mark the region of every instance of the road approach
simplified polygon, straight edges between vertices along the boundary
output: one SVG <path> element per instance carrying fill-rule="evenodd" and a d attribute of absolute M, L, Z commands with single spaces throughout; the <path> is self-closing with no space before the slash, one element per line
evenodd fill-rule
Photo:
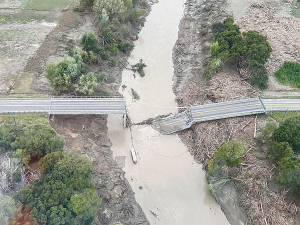
<path fill-rule="evenodd" d="M 28 98 L 24 99 L 18 98 L 2 98 L 0 101 L 0 113 L 37 113 L 60 114 L 125 114 L 126 110 L 125 99 L 121 98 Z"/>

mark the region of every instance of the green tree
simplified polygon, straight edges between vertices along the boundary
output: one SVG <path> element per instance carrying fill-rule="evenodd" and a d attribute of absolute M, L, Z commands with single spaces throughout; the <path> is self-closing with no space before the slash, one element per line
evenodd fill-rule
<path fill-rule="evenodd" d="M 16 196 L 22 203 L 29 204 L 32 213 L 39 223 L 43 225 L 55 225 L 59 224 L 74 225 L 87 225 L 91 224 L 96 214 L 98 205 L 100 201 L 95 191 L 95 187 L 92 178 L 93 168 L 90 161 L 85 157 L 80 155 L 64 153 L 62 158 L 61 155 L 58 157 L 52 153 L 52 158 L 47 160 L 48 164 L 43 176 L 36 184 L 33 184 L 19 192 Z"/>
<path fill-rule="evenodd" d="M 110 19 L 115 18 L 121 18 L 122 14 L 126 12 L 127 8 L 123 0 L 95 0 L 93 8 L 94 12 L 95 12 L 99 15 L 101 14 L 103 9 L 105 9 Z"/>
<path fill-rule="evenodd" d="M 58 151 L 62 151 L 62 150 L 64 146 L 64 142 L 62 138 L 51 128 L 47 126 L 43 125 L 35 125 L 37 126 L 26 127 L 24 130 L 22 135 L 18 138 L 20 145 L 20 146 L 24 151 L 24 155 L 28 155 L 31 157 L 42 157 L 49 153 Z"/>
<path fill-rule="evenodd" d="M 80 0 L 80 6 L 84 9 L 88 10 L 92 10 L 94 3 L 95 0 Z"/>
<path fill-rule="evenodd" d="M 279 127 L 279 128 L 274 131 L 272 136 L 272 140 L 279 142 L 288 142 L 292 148 L 295 153 L 300 153 L 300 118 L 298 115 L 297 117 L 293 117 L 285 120 Z"/>
<path fill-rule="evenodd" d="M 250 71 L 251 75 L 250 80 L 251 85 L 259 87 L 260 89 L 264 89 L 268 88 L 268 74 L 266 69 L 264 65 L 261 64 L 254 60 L 252 60 L 250 64 Z"/>
<path fill-rule="evenodd" d="M 230 140 L 232 141 L 222 143 L 218 151 L 214 153 L 213 158 L 209 163 L 209 171 L 212 172 L 217 171 L 223 167 L 224 166 L 236 166 L 240 165 L 241 161 L 241 157 L 245 155 L 246 151 L 246 147 L 244 143 L 244 142 L 234 140 Z"/>
<path fill-rule="evenodd" d="M 287 186 L 291 188 L 298 194 L 300 194 L 300 160 L 295 158 L 282 158 L 280 162 L 278 163 L 279 165 L 279 173 L 277 179 L 280 184 Z"/>
<path fill-rule="evenodd" d="M 0 192 L 0 224 L 3 225 L 9 225 L 15 215 L 20 209 L 20 207 L 11 197 L 4 195 Z"/>
<path fill-rule="evenodd" d="M 271 122 L 267 123 L 265 128 L 260 132 L 257 138 L 257 141 L 262 144 L 263 143 L 267 142 L 271 139 L 272 133 L 273 133 L 276 128 L 277 130 L 277 124 L 274 122 Z"/>
<path fill-rule="evenodd" d="M 292 157 L 293 155 L 293 151 L 288 142 L 281 142 L 271 141 L 269 145 L 268 155 L 271 160 L 278 161 L 285 157 Z"/>
<path fill-rule="evenodd" d="M 94 73 L 90 72 L 85 75 L 82 75 L 79 80 L 77 85 L 76 86 L 76 90 L 81 93 L 88 95 L 92 95 L 94 92 L 94 90 L 97 85 L 97 79 Z"/>
<path fill-rule="evenodd" d="M 79 77 L 81 74 L 81 66 L 77 64 L 75 59 L 72 57 L 65 57 L 63 60 L 56 64 L 50 64 L 46 69 L 47 74 L 46 75 L 51 85 L 55 92 L 59 93 L 68 91 L 71 89 L 72 85 L 72 79 Z"/>
<path fill-rule="evenodd" d="M 97 52 L 99 49 L 99 42 L 95 34 L 91 31 L 89 32 L 84 34 L 81 40 L 81 44 L 83 45 L 83 49 L 88 52 L 88 51 L 92 51 Z"/>

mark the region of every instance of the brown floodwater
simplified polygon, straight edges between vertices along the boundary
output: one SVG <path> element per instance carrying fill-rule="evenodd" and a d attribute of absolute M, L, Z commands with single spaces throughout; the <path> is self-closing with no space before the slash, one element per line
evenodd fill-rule
<path fill-rule="evenodd" d="M 108 136 L 112 143 L 112 149 L 114 157 L 125 156 L 125 175 L 136 195 L 136 199 L 145 213 L 150 224 L 165 225 L 194 225 L 198 224 L 217 225 L 224 225 L 229 224 L 225 216 L 218 205 L 208 191 L 204 172 L 201 165 L 196 163 L 186 147 L 177 135 L 161 135 L 149 126 L 133 126 L 131 130 L 122 128 L 122 116 L 114 115 L 108 115 Z M 145 77 L 133 76 L 132 71 L 124 70 L 122 76 L 122 85 L 126 84 L 127 88 L 119 91 L 126 97 L 129 115 L 134 122 L 138 122 L 148 118 L 163 114 L 173 113 L 177 112 L 175 97 L 172 91 L 172 78 L 173 74 L 172 49 L 177 39 L 178 27 L 184 8 L 184 0 L 162 0 L 154 5 L 145 25 L 141 32 L 138 40 L 129 60 L 130 64 L 136 64 L 141 58 L 146 64 Z M 135 165 L 131 160 L 130 150 L 133 146 L 138 154 L 138 161 Z M 130 93 L 130 88 L 136 90 L 140 97 L 140 101 L 134 102 Z"/>

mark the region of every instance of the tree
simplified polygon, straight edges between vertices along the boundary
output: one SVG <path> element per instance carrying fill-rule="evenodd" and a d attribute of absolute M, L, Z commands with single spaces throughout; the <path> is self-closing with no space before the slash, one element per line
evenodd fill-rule
<path fill-rule="evenodd" d="M 123 0 L 95 0 L 95 2 L 93 8 L 94 12 L 95 12 L 99 15 L 101 14 L 103 9 L 105 9 L 110 19 L 115 18 L 119 18 L 122 16 L 121 14 L 126 12 L 127 8 Z"/>
<path fill-rule="evenodd" d="M 269 145 L 268 155 L 271 160 L 279 161 L 280 160 L 285 157 L 292 157 L 293 155 L 293 151 L 288 142 L 281 142 L 271 141 Z"/>
<path fill-rule="evenodd" d="M 37 126 L 26 127 L 24 130 L 22 135 L 18 138 L 20 145 L 20 146 L 23 150 L 25 155 L 29 155 L 31 157 L 42 157 L 49 153 L 58 151 L 62 151 L 62 150 L 64 146 L 64 142 L 62 138 L 51 128 L 47 126 L 43 125 L 35 125 Z"/>
<path fill-rule="evenodd" d="M 260 88 L 263 89 L 267 88 L 268 77 L 267 72 L 264 66 L 272 51 L 272 49 L 269 44 L 266 37 L 261 35 L 256 31 L 250 31 L 242 33 L 241 34 L 239 26 L 234 24 L 234 19 L 229 17 L 224 20 L 223 25 L 217 24 L 214 35 L 214 43 L 211 45 L 210 50 L 211 54 L 214 58 L 213 60 L 219 59 L 225 62 L 229 60 L 234 60 L 236 64 L 237 69 L 242 65 L 244 61 L 250 62 L 249 67 L 251 74 L 250 82 L 252 85 L 256 85 Z M 217 71 L 212 69 L 213 73 Z"/>
<path fill-rule="evenodd" d="M 260 132 L 257 138 L 257 141 L 261 143 L 263 143 L 267 142 L 271 139 L 272 133 L 273 133 L 276 128 L 277 130 L 277 124 L 274 122 L 271 122 L 267 123 L 265 128 Z"/>
<path fill-rule="evenodd" d="M 282 158 L 280 162 L 278 163 L 279 165 L 279 173 L 277 179 L 280 184 L 290 187 L 298 194 L 300 194 L 300 160 L 295 158 L 289 158 L 285 157 L 287 158 Z"/>
<path fill-rule="evenodd" d="M 50 64 L 46 69 L 47 74 L 46 75 L 51 85 L 55 92 L 59 93 L 68 91 L 71 89 L 72 85 L 72 79 L 73 79 L 80 76 L 81 72 L 81 66 L 78 66 L 75 59 L 71 57 L 65 57 L 63 60 L 56 64 Z"/>
<path fill-rule="evenodd" d="M 279 127 L 279 128 L 274 131 L 272 136 L 272 140 L 279 142 L 288 142 L 295 153 L 300 153 L 300 118 L 298 115 L 297 117 L 293 117 L 285 120 Z"/>
<path fill-rule="evenodd" d="M 88 52 L 89 51 L 94 51 L 94 52 L 98 51 L 99 47 L 99 43 L 97 38 L 95 34 L 91 31 L 89 32 L 84 34 L 81 40 L 81 44 L 83 45 L 83 49 Z"/>
<path fill-rule="evenodd" d="M 236 166 L 240 165 L 241 161 L 241 157 L 246 154 L 246 147 L 244 143 L 244 142 L 234 140 L 230 140 L 232 141 L 222 143 L 218 151 L 214 153 L 213 158 L 209 163 L 209 171 L 211 172 L 216 171 L 220 169 L 224 166 Z"/>
<path fill-rule="evenodd" d="M 97 79 L 94 73 L 90 72 L 88 74 L 84 75 L 81 76 L 79 80 L 77 85 L 76 86 L 76 90 L 79 92 L 84 94 L 91 95 L 94 93 L 94 90 L 97 85 Z"/>
<path fill-rule="evenodd" d="M 80 155 L 64 153 L 63 156 L 52 153 L 52 156 L 46 160 L 48 164 L 41 180 L 20 191 L 16 196 L 21 202 L 30 206 L 32 214 L 41 225 L 55 225 L 59 224 L 78 225 L 88 225 L 92 223 L 97 212 L 97 206 L 101 203 L 95 191 L 95 187 L 92 178 L 93 168 L 90 161 L 85 157 Z"/>
<path fill-rule="evenodd" d="M 2 225 L 6 225 L 10 224 L 10 223 L 17 212 L 20 208 L 20 207 L 11 197 L 4 195 L 0 192 L 0 224 Z"/>
<path fill-rule="evenodd" d="M 80 5 L 83 9 L 92 10 L 94 3 L 95 0 L 80 0 Z"/>

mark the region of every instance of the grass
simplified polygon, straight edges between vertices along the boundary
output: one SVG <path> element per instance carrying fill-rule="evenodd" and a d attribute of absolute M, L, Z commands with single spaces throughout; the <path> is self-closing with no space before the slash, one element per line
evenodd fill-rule
<path fill-rule="evenodd" d="M 27 0 L 27 1 L 24 8 L 27 9 L 45 10 L 49 10 L 62 9 L 69 5 L 74 0 Z"/>
<path fill-rule="evenodd" d="M 18 80 L 18 84 L 17 87 L 15 91 L 17 93 L 32 93 L 31 85 L 34 80 L 35 76 L 33 73 L 23 73 L 19 76 Z"/>
<path fill-rule="evenodd" d="M 285 84 L 292 85 L 293 87 L 300 88 L 300 64 L 296 62 L 293 62 L 285 61 L 283 65 L 275 74 L 275 76 L 280 83 Z"/>
<path fill-rule="evenodd" d="M 16 124 L 17 125 L 33 125 L 40 124 L 48 126 L 50 127 L 48 114 L 44 113 L 41 113 L 37 114 L 1 114 L 0 117 L 0 122 L 1 124 L 12 125 Z"/>
<path fill-rule="evenodd" d="M 56 15 L 52 13 L 40 11 L 32 11 L 22 10 L 14 14 L 1 14 L 0 17 L 0 24 L 14 23 L 18 23 L 25 24 L 32 21 L 43 22 L 41 21 L 49 22 L 53 22 L 55 21 L 55 17 Z"/>
<path fill-rule="evenodd" d="M 300 2 L 295 2 L 291 7 L 291 14 L 295 17 L 300 18 Z"/>
<path fill-rule="evenodd" d="M 300 112 L 291 112 L 273 111 L 275 112 L 271 112 L 270 115 L 273 118 L 277 121 L 281 123 L 282 122 L 287 119 L 290 118 L 297 116 L 300 116 Z"/>

